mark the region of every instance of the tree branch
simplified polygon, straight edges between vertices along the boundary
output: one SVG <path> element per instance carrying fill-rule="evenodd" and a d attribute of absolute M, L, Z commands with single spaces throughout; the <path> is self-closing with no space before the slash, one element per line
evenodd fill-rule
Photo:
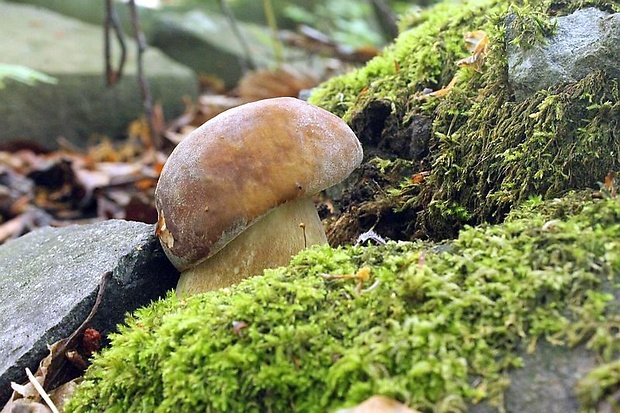
<path fill-rule="evenodd" d="M 396 38 L 398 35 L 398 28 L 396 15 L 389 5 L 385 0 L 371 0 L 375 12 L 379 19 L 381 23 L 388 32 L 392 38 Z"/>
<path fill-rule="evenodd" d="M 143 55 L 146 50 L 147 46 L 146 40 L 144 34 L 141 29 L 135 0 L 129 0 L 128 4 L 130 9 L 133 33 L 137 43 L 138 54 L 137 61 L 137 73 L 143 105 L 144 112 L 149 129 L 149 133 L 153 146 L 158 149 L 161 148 L 161 140 L 155 128 L 154 113 L 154 106 L 151 92 L 149 84 L 144 73 Z"/>
<path fill-rule="evenodd" d="M 121 78 L 126 58 L 126 45 L 116 10 L 113 4 L 113 0 L 105 0 L 106 14 L 104 24 L 104 36 L 105 58 L 106 82 L 109 87 L 117 83 Z M 111 46 L 111 31 L 113 31 L 119 44 L 121 53 L 119 61 L 118 69 L 115 71 L 112 65 Z"/>
<path fill-rule="evenodd" d="M 233 13 L 224 0 L 218 0 L 219 5 L 222 12 L 227 19 L 235 36 L 237 37 L 240 44 L 243 50 L 244 54 L 244 58 L 238 57 L 239 64 L 243 73 L 245 73 L 249 70 L 255 70 L 256 66 L 251 54 L 249 47 L 236 21 Z"/>

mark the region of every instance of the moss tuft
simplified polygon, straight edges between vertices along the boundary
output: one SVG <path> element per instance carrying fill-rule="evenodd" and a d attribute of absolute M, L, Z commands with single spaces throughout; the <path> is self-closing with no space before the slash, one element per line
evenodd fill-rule
<path fill-rule="evenodd" d="M 409 23 L 401 22 L 401 26 L 414 25 L 405 31 L 377 57 L 373 59 L 360 69 L 329 80 L 315 91 L 310 98 L 310 102 L 321 106 L 350 121 L 354 114 L 374 100 L 387 100 L 394 106 L 394 110 L 405 110 L 412 96 L 426 88 L 437 89 L 447 84 L 453 77 L 457 69 L 455 62 L 467 55 L 463 40 L 463 34 L 468 31 L 480 29 L 494 32 L 494 20 L 488 16 L 505 9 L 504 2 L 500 0 L 470 0 L 465 7 L 459 3 L 445 2 L 418 14 L 413 18 L 405 18 Z M 429 104 L 425 112 L 431 112 L 435 105 Z"/>
<path fill-rule="evenodd" d="M 609 171 L 620 169 L 620 96 L 617 79 L 606 79 L 602 72 L 594 72 L 579 82 L 549 91 L 541 91 L 521 103 L 513 102 L 501 97 L 501 92 L 491 93 L 482 100 L 473 102 L 461 124 L 453 125 L 454 133 L 438 136 L 439 155 L 435 157 L 427 191 L 432 191 L 433 203 L 458 200 L 476 218 L 473 223 L 484 221 L 497 222 L 514 206 L 536 193 L 548 199 L 560 195 L 568 189 L 594 187 Z M 455 121 L 450 112 L 458 110 L 454 102 L 446 101 L 442 104 L 444 111 L 435 118 L 436 128 L 446 128 Z M 444 216 L 431 204 L 426 216 L 428 220 L 442 222 Z"/>
<path fill-rule="evenodd" d="M 565 200 L 544 202 L 534 198 L 521 210 L 515 211 L 503 225 L 465 229 L 450 246 L 401 242 L 378 246 L 337 248 L 314 247 L 297 255 L 288 267 L 268 271 L 227 290 L 199 295 L 181 301 L 173 295 L 135 313 L 112 339 L 111 346 L 98 355 L 68 407 L 67 412 L 198 411 L 288 411 L 323 412 L 360 402 L 374 393 L 393 397 L 423 411 L 460 411 L 485 398 L 498 403 L 506 385 L 505 372 L 522 364 L 515 351 L 523 342 L 533 348 L 542 339 L 560 347 L 584 343 L 609 363 L 620 352 L 613 320 L 618 321 L 618 308 L 609 314 L 611 294 L 620 292 L 620 201 L 614 198 L 586 202 L 576 196 Z M 324 274 L 355 274 L 362 267 L 370 267 L 370 278 L 359 288 L 353 279 L 324 278 Z"/>
<path fill-rule="evenodd" d="M 620 358 L 602 365 L 594 369 L 585 377 L 578 382 L 576 390 L 583 407 L 582 410 L 587 412 L 616 411 L 620 408 L 620 402 L 617 398 L 618 391 L 620 391 Z M 620 326 L 615 327 L 620 329 Z"/>

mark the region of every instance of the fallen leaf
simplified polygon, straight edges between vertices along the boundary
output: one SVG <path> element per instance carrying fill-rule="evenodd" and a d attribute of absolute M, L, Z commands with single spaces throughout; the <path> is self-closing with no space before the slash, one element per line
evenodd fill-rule
<path fill-rule="evenodd" d="M 301 90 L 311 88 L 317 85 L 319 81 L 317 77 L 308 72 L 287 65 L 283 65 L 274 70 L 266 69 L 247 73 L 240 81 L 238 87 L 239 96 L 244 100 L 249 101 L 275 97 L 298 97 Z"/>
<path fill-rule="evenodd" d="M 486 32 L 479 30 L 465 33 L 464 38 L 466 49 L 471 52 L 471 55 L 456 62 L 459 67 L 470 67 L 481 73 L 484 62 L 484 60 L 488 52 L 489 41 Z M 446 86 L 436 91 L 425 92 L 417 98 L 420 99 L 425 99 L 428 97 L 443 97 L 450 93 L 457 81 L 458 72 Z"/>
<path fill-rule="evenodd" d="M 604 181 L 604 185 L 607 190 L 608 190 L 611 197 L 615 197 L 616 193 L 616 188 L 615 184 L 616 172 L 612 171 L 610 171 L 606 176 Z"/>
<path fill-rule="evenodd" d="M 233 321 L 232 323 L 233 331 L 234 335 L 239 335 L 243 329 L 247 328 L 250 325 L 246 322 L 242 321 Z"/>
<path fill-rule="evenodd" d="M 428 171 L 423 171 L 415 174 L 411 177 L 411 183 L 414 184 L 418 184 L 422 183 L 425 179 L 426 177 L 430 175 L 430 172 Z"/>
<path fill-rule="evenodd" d="M 597 182 L 600 188 L 600 190 L 593 193 L 592 197 L 597 199 L 608 198 L 614 198 L 617 193 L 617 183 L 616 179 L 617 173 L 614 171 L 610 171 L 605 177 L 603 182 Z"/>
<path fill-rule="evenodd" d="M 471 52 L 471 55 L 458 61 L 457 65 L 461 67 L 464 66 L 470 66 L 476 71 L 480 72 L 484 63 L 484 60 L 488 52 L 489 41 L 486 32 L 479 30 L 471 32 L 467 32 L 464 36 L 467 50 Z"/>
<path fill-rule="evenodd" d="M 457 81 L 457 75 L 455 75 L 449 83 L 448 85 L 441 89 L 428 93 L 426 93 L 420 96 L 420 98 L 433 97 L 443 97 L 450 93 Z"/>

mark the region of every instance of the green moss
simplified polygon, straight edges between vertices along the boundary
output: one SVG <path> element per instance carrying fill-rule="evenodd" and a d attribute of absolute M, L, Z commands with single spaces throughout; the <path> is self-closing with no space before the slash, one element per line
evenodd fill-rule
<path fill-rule="evenodd" d="M 426 88 L 437 89 L 448 83 L 456 72 L 455 62 L 467 54 L 463 40 L 463 34 L 468 31 L 480 29 L 494 32 L 494 21 L 490 16 L 506 8 L 502 0 L 470 0 L 465 7 L 459 3 L 445 2 L 415 16 L 415 27 L 404 32 L 396 39 L 395 43 L 384 50 L 381 55 L 373 59 L 360 69 L 330 80 L 312 94 L 310 102 L 319 105 L 348 120 L 371 101 L 385 99 L 392 103 L 395 111 L 403 110 L 410 101 L 412 96 Z M 432 110 L 432 103 L 426 111 Z M 408 18 L 412 25 L 414 19 Z"/>
<path fill-rule="evenodd" d="M 430 244 L 401 242 L 378 246 L 337 248 L 315 247 L 299 254 L 288 267 L 271 270 L 229 289 L 179 300 L 174 295 L 136 312 L 94 362 L 68 408 L 67 412 L 198 411 L 287 411 L 324 412 L 359 402 L 375 393 L 393 397 L 423 411 L 458 411 L 482 399 L 500 402 L 507 369 L 520 367 L 521 360 L 515 351 L 523 342 L 533 347 L 541 340 L 568 346 L 585 343 L 606 362 L 619 355 L 620 343 L 615 339 L 618 308 L 610 314 L 611 294 L 620 292 L 620 200 L 611 198 L 592 202 L 576 196 L 564 200 L 544 202 L 534 198 L 521 210 L 515 211 L 503 225 L 465 229 L 447 249 Z M 323 274 L 354 274 L 362 267 L 369 267 L 372 275 L 358 294 L 355 279 L 326 279 Z"/>
<path fill-rule="evenodd" d="M 620 95 L 617 81 L 608 79 L 601 72 L 595 72 L 570 87 L 541 92 L 521 103 L 510 102 L 494 93 L 469 108 L 467 117 L 454 133 L 439 141 L 441 154 L 434 159 L 433 173 L 428 181 L 427 191 L 432 191 L 434 200 L 458 200 L 478 218 L 476 222 L 501 219 L 510 208 L 533 194 L 540 194 L 547 198 L 558 196 L 570 188 L 591 188 L 610 171 L 620 168 Z M 452 123 L 454 117 L 441 114 L 435 119 L 436 125 Z M 431 220 L 437 215 L 431 207 L 428 213 Z M 447 101 L 443 104 L 447 106 L 452 104 Z"/>
<path fill-rule="evenodd" d="M 532 8 L 529 3 L 525 3 L 522 7 L 516 5 L 512 5 L 509 10 L 511 15 L 509 24 L 517 35 L 510 41 L 520 48 L 528 49 L 540 44 L 546 44 L 547 38 L 555 33 L 557 24 L 555 20 L 550 20 L 548 14 Z"/>
<path fill-rule="evenodd" d="M 474 0 L 463 3 L 448 2 L 422 13 L 406 17 L 401 24 L 406 29 L 391 46 L 361 69 L 326 82 L 312 97 L 312 102 L 342 116 L 353 125 L 366 123 L 354 121 L 365 115 L 374 101 L 389 102 L 391 114 L 398 126 L 390 124 L 391 130 L 405 130 L 416 116 L 430 116 L 433 122 L 429 154 L 420 164 L 431 174 L 413 190 L 399 185 L 390 204 L 396 209 L 409 208 L 417 217 L 416 222 L 407 222 L 407 237 L 428 236 L 437 239 L 453 237 L 462 225 L 501 221 L 510 209 L 534 195 L 550 198 L 560 196 L 569 190 L 591 188 L 610 171 L 620 169 L 620 92 L 618 80 L 596 70 L 580 81 L 543 90 L 522 101 L 515 101 L 507 78 L 506 23 L 514 34 L 512 43 L 519 47 L 530 48 L 541 44 L 554 30 L 553 16 L 569 13 L 577 8 L 594 5 L 608 11 L 620 11 L 619 3 L 605 0 L 573 2 L 553 1 L 507 2 L 495 0 Z M 468 55 L 462 37 L 466 31 L 485 30 L 490 38 L 490 48 L 481 74 L 468 67 L 457 68 L 455 62 Z M 455 76 L 458 82 L 446 97 L 419 99 L 424 88 L 439 89 Z M 378 127 L 379 131 L 355 130 L 361 137 L 369 134 L 380 135 L 365 138 L 370 142 L 394 138 Z"/>
<path fill-rule="evenodd" d="M 613 397 L 620 387 L 620 358 L 609 363 L 604 364 L 596 368 L 592 371 L 577 384 L 577 393 L 583 406 L 583 410 L 590 412 L 604 411 L 600 406 L 605 402 L 610 408 L 606 411 L 617 411 L 620 407 L 620 402 Z"/>

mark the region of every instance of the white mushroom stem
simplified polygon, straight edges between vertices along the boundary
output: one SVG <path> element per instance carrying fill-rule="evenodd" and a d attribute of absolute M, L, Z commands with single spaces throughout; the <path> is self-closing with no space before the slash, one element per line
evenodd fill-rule
<path fill-rule="evenodd" d="M 177 286 L 177 296 L 189 295 L 225 287 L 235 284 L 249 276 L 261 274 L 265 268 L 273 268 L 287 265 L 292 257 L 307 246 L 327 243 L 327 238 L 313 202 L 310 198 L 300 198 L 288 202 L 272 210 L 239 235 L 213 256 L 182 273 Z"/>

